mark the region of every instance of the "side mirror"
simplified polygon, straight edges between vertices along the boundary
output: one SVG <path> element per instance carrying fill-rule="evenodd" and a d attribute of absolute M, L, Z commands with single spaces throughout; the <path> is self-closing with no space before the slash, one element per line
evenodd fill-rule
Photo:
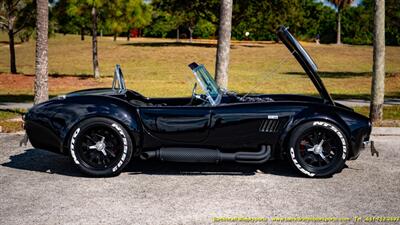
<path fill-rule="evenodd" d="M 121 68 L 119 64 L 118 63 L 115 67 L 114 76 L 112 84 L 112 89 L 118 93 L 122 93 L 126 91 L 126 88 L 124 79 L 123 74 Z"/>

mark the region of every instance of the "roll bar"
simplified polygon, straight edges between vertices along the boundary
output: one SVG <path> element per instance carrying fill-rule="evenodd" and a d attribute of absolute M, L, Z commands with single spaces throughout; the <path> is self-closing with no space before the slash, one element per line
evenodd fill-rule
<path fill-rule="evenodd" d="M 112 84 L 112 88 L 115 92 L 119 93 L 123 93 L 126 91 L 126 87 L 123 75 L 121 68 L 119 64 L 116 64 L 115 68 L 113 81 Z"/>

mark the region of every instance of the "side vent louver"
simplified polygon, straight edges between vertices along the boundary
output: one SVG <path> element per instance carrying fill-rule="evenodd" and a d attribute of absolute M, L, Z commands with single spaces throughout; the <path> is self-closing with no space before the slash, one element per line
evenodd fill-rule
<path fill-rule="evenodd" d="M 282 129 L 286 122 L 286 120 L 284 119 L 267 119 L 263 121 L 262 122 L 259 129 L 260 132 L 278 132 Z"/>

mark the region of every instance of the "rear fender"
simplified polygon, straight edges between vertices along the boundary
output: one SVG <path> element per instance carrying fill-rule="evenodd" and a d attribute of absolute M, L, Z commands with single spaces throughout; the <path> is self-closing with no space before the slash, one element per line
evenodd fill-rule
<path fill-rule="evenodd" d="M 63 152 L 67 152 L 69 138 L 74 129 L 81 121 L 95 117 L 103 117 L 111 119 L 121 124 L 129 133 L 133 143 L 137 148 L 136 150 L 139 150 L 141 145 L 141 135 L 142 131 L 136 107 L 119 98 L 107 96 L 78 96 L 74 97 L 68 97 L 58 102 L 58 106 L 55 113 L 52 118 L 53 123 L 53 127 L 58 127 L 59 136 L 63 143 L 60 150 Z"/>

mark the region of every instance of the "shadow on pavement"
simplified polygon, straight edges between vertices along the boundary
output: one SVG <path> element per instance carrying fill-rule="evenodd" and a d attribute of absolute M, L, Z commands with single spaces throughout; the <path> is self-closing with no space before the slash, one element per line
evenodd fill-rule
<path fill-rule="evenodd" d="M 9 157 L 10 162 L 5 163 L 1 164 L 2 166 L 16 169 L 34 171 L 46 173 L 52 173 L 69 176 L 75 176 L 80 177 L 82 175 L 78 169 L 74 166 L 72 162 L 68 157 L 54 153 L 38 149 L 26 149 L 22 154 L 14 155 Z"/>
<path fill-rule="evenodd" d="M 233 163 L 222 163 L 218 164 L 202 163 L 179 163 L 171 162 L 149 161 L 143 161 L 136 159 L 129 164 L 125 170 L 127 172 L 131 175 L 143 174 L 158 175 L 219 175 L 242 176 L 250 176 L 259 173 L 272 174 L 282 176 L 298 177 L 299 176 L 286 161 L 278 160 L 280 161 L 271 161 L 261 165 L 257 165 Z"/>
<path fill-rule="evenodd" d="M 219 175 L 242 176 L 250 176 L 259 173 L 271 174 L 281 176 L 297 177 L 301 176 L 295 171 L 287 161 L 281 160 L 270 161 L 262 165 L 258 165 L 231 163 L 210 164 L 202 163 L 184 163 L 166 162 L 154 161 L 156 160 L 144 161 L 134 158 L 122 172 L 131 175 L 145 174 L 154 175 L 192 175 L 196 176 L 201 175 Z M 21 154 L 10 156 L 10 162 L 1 164 L 2 166 L 16 169 L 41 172 L 46 173 L 53 173 L 66 176 L 85 177 L 67 156 L 66 156 L 38 149 L 27 149 Z"/>

